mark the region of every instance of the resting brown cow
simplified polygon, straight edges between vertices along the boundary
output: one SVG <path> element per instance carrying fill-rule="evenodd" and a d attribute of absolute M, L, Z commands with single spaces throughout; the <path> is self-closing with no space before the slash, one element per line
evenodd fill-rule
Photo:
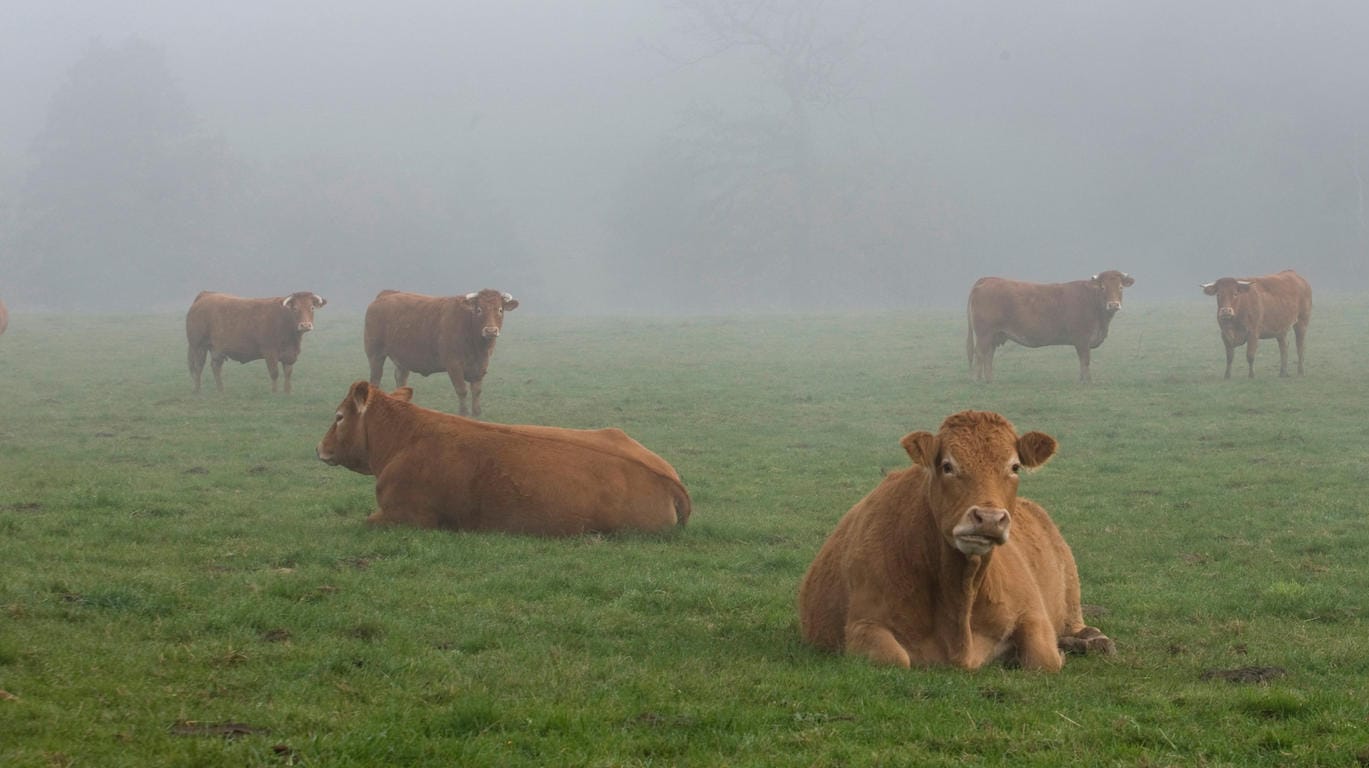
<path fill-rule="evenodd" d="M 994 350 L 1009 340 L 1027 347 L 1065 345 L 1074 346 L 1080 361 L 1079 381 L 1090 382 L 1090 350 L 1098 347 L 1106 338 L 1112 318 L 1121 309 L 1123 288 L 1134 284 L 1134 277 L 1111 269 L 1086 280 L 1046 284 L 1022 282 L 996 277 L 981 278 L 972 286 L 967 307 L 968 322 L 967 351 L 975 379 L 992 381 Z"/>
<path fill-rule="evenodd" d="M 390 290 L 382 290 L 368 307 L 365 315 L 364 346 L 370 365 L 370 385 L 379 386 L 387 356 L 394 363 L 396 386 L 404 387 L 411 371 L 426 376 L 439 372 L 447 372 L 459 399 L 459 414 L 467 415 L 466 399 L 468 382 L 472 396 L 471 413 L 479 417 L 482 381 L 502 327 L 504 312 L 518 308 L 519 302 L 507 293 L 487 289 L 464 296 L 436 297 Z"/>
<path fill-rule="evenodd" d="M 1304 374 L 1304 343 L 1312 305 L 1310 284 L 1293 270 L 1285 270 L 1276 274 L 1244 279 L 1225 277 L 1201 286 L 1205 294 L 1217 297 L 1219 327 L 1226 353 L 1225 378 L 1230 379 L 1235 348 L 1245 343 L 1250 379 L 1254 376 L 1253 365 L 1259 339 L 1277 339 L 1280 352 L 1280 376 L 1287 376 L 1287 334 L 1290 327 L 1294 330 L 1298 358 L 1297 365 L 1299 375 Z"/>
<path fill-rule="evenodd" d="M 212 370 L 218 392 L 223 390 L 221 371 L 225 358 L 244 363 L 265 358 L 274 393 L 277 389 L 278 363 L 284 370 L 284 393 L 290 393 L 292 369 L 300 353 L 303 334 L 313 329 L 314 310 L 327 304 L 326 300 L 311 292 L 296 292 L 288 296 L 265 298 L 242 298 L 222 293 L 205 291 L 196 297 L 186 316 L 189 366 L 196 394 L 200 391 L 202 374 L 207 354 L 212 356 Z"/>
<path fill-rule="evenodd" d="M 974 669 L 1001 657 L 1032 669 L 1059 670 L 1063 663 L 1060 650 L 1115 652 L 1112 641 L 1082 620 L 1079 580 L 1071 551 L 1043 507 L 1016 496 L 1019 470 L 1043 464 L 1055 452 L 1056 440 L 1039 431 L 1017 436 L 1012 425 L 997 413 L 968 411 L 947 417 L 937 434 L 913 431 L 901 440 L 915 466 L 891 474 L 842 518 L 808 570 L 798 597 L 803 638 L 819 647 L 864 656 L 877 663 L 904 667 L 946 665 Z"/>
<path fill-rule="evenodd" d="M 691 512 L 691 500 L 672 466 L 618 429 L 578 430 L 536 426 L 491 424 L 423 408 L 411 403 L 412 389 L 404 387 L 389 395 L 365 381 L 356 381 L 339 406 L 334 423 L 315 450 L 322 461 L 376 477 L 377 510 L 367 522 L 405 524 L 420 527 L 557 536 L 628 530 L 657 531 L 685 524 Z"/>

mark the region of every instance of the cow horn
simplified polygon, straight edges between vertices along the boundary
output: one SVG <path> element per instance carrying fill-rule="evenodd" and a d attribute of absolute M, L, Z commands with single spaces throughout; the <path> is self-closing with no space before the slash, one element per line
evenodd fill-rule
<path fill-rule="evenodd" d="M 472 300 L 476 298 L 478 294 L 475 292 L 466 294 L 464 298 L 468 300 Z"/>
<path fill-rule="evenodd" d="M 1200 285 L 1200 287 L 1205 290 L 1211 288 L 1215 286 L 1215 282 L 1211 282 Z"/>
<path fill-rule="evenodd" d="M 1248 286 L 1252 285 L 1252 281 L 1246 280 L 1237 280 L 1237 284 L 1243 286 Z"/>
<path fill-rule="evenodd" d="M 1095 281 L 1098 279 L 1098 275 L 1097 274 L 1093 274 L 1090 279 Z"/>
<path fill-rule="evenodd" d="M 327 300 L 316 293 L 312 294 L 314 303 L 316 307 L 321 307 L 327 304 Z"/>
<path fill-rule="evenodd" d="M 502 298 L 504 302 L 508 302 L 513 300 L 513 295 L 507 292 L 502 293 Z"/>
<path fill-rule="evenodd" d="M 284 298 L 282 305 L 287 308 L 292 308 L 292 303 L 294 299 L 293 295 Z"/>

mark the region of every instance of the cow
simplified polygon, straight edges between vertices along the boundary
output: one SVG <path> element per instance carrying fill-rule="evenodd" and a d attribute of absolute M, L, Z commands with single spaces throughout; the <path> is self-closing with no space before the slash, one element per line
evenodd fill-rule
<path fill-rule="evenodd" d="M 1030 669 L 1057 671 L 1063 666 L 1062 652 L 1115 654 L 1115 643 L 1082 619 L 1079 577 L 1071 551 L 1044 508 L 1016 495 L 1021 469 L 1041 466 L 1056 450 L 1056 440 L 1036 430 L 1018 436 L 1009 420 L 994 412 L 966 411 L 947 417 L 936 434 L 916 430 L 900 441 L 914 466 L 891 473 L 842 518 L 808 569 L 798 594 L 802 638 L 818 648 L 865 657 L 876 664 L 910 667 L 953 666 L 972 670 L 999 659 Z"/>
<path fill-rule="evenodd" d="M 203 291 L 197 295 L 186 315 L 186 331 L 188 343 L 188 361 L 195 393 L 200 392 L 202 375 L 207 354 L 212 356 L 212 370 L 218 392 L 223 392 L 221 372 L 225 358 L 244 363 L 265 358 L 273 392 L 277 392 L 278 364 L 284 369 L 284 393 L 290 394 L 292 369 L 300 354 L 302 337 L 314 327 L 313 319 L 315 310 L 326 305 L 327 301 L 317 294 L 305 291 L 269 298 L 243 298 L 219 292 Z"/>
<path fill-rule="evenodd" d="M 356 381 L 336 410 L 334 421 L 315 451 L 321 461 L 376 477 L 375 492 L 378 508 L 366 522 L 468 531 L 489 531 L 554 537 L 633 530 L 657 532 L 685 525 L 691 511 L 691 500 L 673 466 L 618 429 L 581 430 L 525 425 L 493 424 L 424 408 L 412 403 L 412 388 L 402 387 L 389 394 L 366 381 Z"/>
<path fill-rule="evenodd" d="M 0 299 L 0 336 L 6 331 L 8 324 L 8 311 L 4 302 Z"/>
<path fill-rule="evenodd" d="M 393 362 L 396 388 L 405 386 L 411 371 L 426 376 L 438 372 L 446 372 L 458 396 L 460 415 L 468 415 L 466 402 L 468 382 L 472 397 L 470 414 L 479 417 L 482 382 L 502 326 L 504 313 L 516 309 L 520 303 L 510 295 L 489 288 L 462 296 L 437 297 L 383 289 L 366 309 L 364 329 L 364 347 L 370 366 L 370 385 L 379 386 L 387 356 Z"/>
<path fill-rule="evenodd" d="M 1304 344 L 1312 306 L 1310 283 L 1290 269 L 1275 274 L 1243 279 L 1224 277 L 1201 286 L 1204 294 L 1217 297 L 1217 319 L 1226 354 L 1225 378 L 1230 380 L 1235 348 L 1245 343 L 1250 378 L 1254 377 L 1254 361 L 1259 339 L 1275 338 L 1278 342 L 1280 354 L 1280 377 L 1287 377 L 1287 334 L 1290 326 L 1294 332 L 1298 356 L 1297 367 L 1299 376 L 1304 373 Z"/>
<path fill-rule="evenodd" d="M 985 382 L 992 381 L 994 350 L 1009 340 L 1027 347 L 1066 345 L 1075 347 L 1079 361 L 1081 382 L 1090 382 L 1090 350 L 1098 347 L 1106 339 L 1112 317 L 1121 309 L 1123 288 L 1133 286 L 1134 277 L 1115 270 L 1107 270 L 1088 279 L 1062 283 L 1029 283 L 995 277 L 980 278 L 972 287 L 967 304 L 968 330 L 966 348 L 974 377 Z"/>

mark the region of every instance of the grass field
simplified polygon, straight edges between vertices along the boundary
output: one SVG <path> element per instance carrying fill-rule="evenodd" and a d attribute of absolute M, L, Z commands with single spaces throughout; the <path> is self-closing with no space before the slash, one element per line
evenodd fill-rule
<path fill-rule="evenodd" d="M 0 345 L 0 726 L 0 766 L 748 765 L 1369 765 L 1369 508 L 1368 301 L 1320 299 L 1312 317 L 1306 377 L 1278 379 L 1276 345 L 1264 343 L 1254 379 L 1221 380 L 1224 358 L 1209 300 L 1128 306 L 1093 359 L 1094 386 L 1079 385 L 1072 349 L 1000 350 L 992 386 L 969 381 L 961 311 L 812 317 L 560 318 L 510 314 L 484 390 L 486 419 L 577 427 L 620 426 L 678 467 L 695 501 L 689 528 L 670 536 L 556 540 L 365 527 L 373 480 L 316 461 L 313 453 L 350 381 L 366 376 L 358 312 L 322 309 L 296 368 L 294 395 L 271 395 L 263 363 L 225 367 L 226 393 L 191 396 L 181 316 L 13 316 Z M 1021 493 L 1047 506 L 1074 548 L 1093 622 L 1118 642 L 1116 658 L 1072 658 L 1055 677 L 995 667 L 975 672 L 889 670 L 807 649 L 798 639 L 794 595 L 803 572 L 837 519 L 890 469 L 907 465 L 897 439 L 969 407 L 992 409 L 1061 441 L 1051 464 L 1023 479 Z M 419 404 L 451 411 L 457 401 L 444 377 L 414 378 Z M 1285 673 L 1264 682 L 1230 682 L 1205 672 L 1270 667 Z"/>

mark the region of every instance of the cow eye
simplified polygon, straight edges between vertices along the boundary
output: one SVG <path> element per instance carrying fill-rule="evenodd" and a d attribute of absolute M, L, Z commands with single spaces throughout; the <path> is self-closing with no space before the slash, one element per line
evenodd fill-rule
<path fill-rule="evenodd" d="M 1021 469 L 1021 464 L 1014 462 L 1011 466 L 1011 474 L 1018 474 Z"/>
<path fill-rule="evenodd" d="M 943 474 L 950 475 L 954 475 L 954 466 L 950 461 L 946 460 L 941 463 L 941 470 Z"/>
<path fill-rule="evenodd" d="M 340 411 L 335 414 L 335 423 L 340 423 L 343 419 L 343 415 Z"/>

